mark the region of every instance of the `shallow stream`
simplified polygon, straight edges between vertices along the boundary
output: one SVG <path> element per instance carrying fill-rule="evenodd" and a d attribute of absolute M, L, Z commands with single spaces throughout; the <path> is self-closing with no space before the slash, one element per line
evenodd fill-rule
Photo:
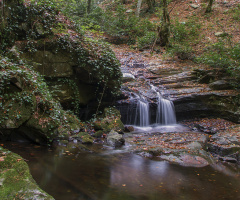
<path fill-rule="evenodd" d="M 217 166 L 209 166 L 201 168 L 185 167 L 169 163 L 161 160 L 145 158 L 122 150 L 114 150 L 102 146 L 94 145 L 89 147 L 90 152 L 82 151 L 80 147 L 74 145 L 66 147 L 61 146 L 51 149 L 44 147 L 31 144 L 21 143 L 4 143 L 4 147 L 21 155 L 27 162 L 30 168 L 32 175 L 41 188 L 50 194 L 57 200 L 183 200 L 214 200 L 218 199 L 235 200 L 240 199 L 240 182 L 239 171 L 229 170 L 229 165 L 225 171 L 222 164 L 219 171 Z"/>

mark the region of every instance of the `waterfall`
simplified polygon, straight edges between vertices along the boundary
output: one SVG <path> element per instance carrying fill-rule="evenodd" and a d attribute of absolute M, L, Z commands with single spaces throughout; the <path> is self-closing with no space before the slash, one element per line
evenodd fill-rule
<path fill-rule="evenodd" d="M 176 124 L 176 119 L 174 106 L 172 101 L 166 100 L 168 99 L 159 98 L 158 100 L 158 104 L 156 118 L 156 123 L 159 124 L 167 125 L 168 124 Z"/>
<path fill-rule="evenodd" d="M 151 85 L 151 89 L 157 98 L 156 97 L 157 101 L 158 102 L 149 104 L 149 100 L 142 95 L 137 94 L 132 92 L 129 92 L 129 99 L 125 101 L 122 101 L 120 105 L 118 105 L 118 109 L 120 110 L 122 118 L 122 122 L 125 124 L 130 125 L 134 125 L 144 127 L 154 124 L 161 125 L 176 124 L 176 119 L 174 106 L 172 101 L 166 99 L 162 97 L 162 96 L 156 87 Z"/>
<path fill-rule="evenodd" d="M 156 92 L 158 97 L 156 119 L 156 124 L 160 124 L 164 125 L 171 124 L 176 124 L 176 118 L 174 106 L 173 102 L 169 100 L 163 98 L 159 91 L 158 93 L 156 86 L 152 86 L 152 89 Z"/>
<path fill-rule="evenodd" d="M 141 126 L 148 126 L 150 122 L 149 117 L 149 103 L 144 99 L 140 99 L 137 104 L 136 113 L 135 120 L 135 124 L 138 124 Z M 137 120 L 139 120 L 139 123 L 138 122 Z"/>

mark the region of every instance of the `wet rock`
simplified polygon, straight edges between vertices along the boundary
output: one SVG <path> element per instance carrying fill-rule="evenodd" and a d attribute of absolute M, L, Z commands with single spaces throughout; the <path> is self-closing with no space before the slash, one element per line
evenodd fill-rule
<path fill-rule="evenodd" d="M 177 163 L 184 166 L 199 167 L 203 167 L 209 165 L 209 162 L 203 157 L 197 155 L 197 156 L 189 154 L 183 153 L 179 153 L 181 154 L 177 156 L 173 155 L 163 155 L 159 157 L 163 159 L 172 162 Z"/>
<path fill-rule="evenodd" d="M 230 157 L 236 159 L 239 163 L 240 161 L 240 130 L 239 132 L 240 128 L 238 124 L 237 126 L 233 126 L 212 136 L 208 144 L 208 151 L 216 155 L 218 155 L 222 157 Z"/>
<path fill-rule="evenodd" d="M 107 137 L 106 140 L 108 145 L 115 147 L 119 147 L 123 145 L 124 145 L 125 141 L 122 135 L 117 133 L 118 132 L 112 131 L 108 134 L 107 133 Z"/>
<path fill-rule="evenodd" d="M 133 74 L 129 73 L 123 73 L 123 78 L 122 76 L 123 82 L 123 83 L 132 81 L 136 78 L 135 77 Z"/>
<path fill-rule="evenodd" d="M 131 132 L 135 130 L 133 126 L 125 126 L 124 128 L 124 132 Z"/>
<path fill-rule="evenodd" d="M 210 84 L 209 85 L 210 88 L 214 90 L 224 90 L 233 89 L 233 86 L 226 81 L 224 80 L 219 80 L 214 82 L 213 82 Z"/>
<path fill-rule="evenodd" d="M 186 146 L 187 148 L 193 150 L 202 149 L 203 148 L 203 144 L 202 146 L 199 142 L 193 142 L 189 144 Z"/>
<path fill-rule="evenodd" d="M 78 134 L 74 135 L 73 134 L 70 138 L 70 140 L 74 140 L 74 139 L 84 144 L 92 144 L 94 140 L 95 139 L 86 132 L 79 132 Z"/>
<path fill-rule="evenodd" d="M 195 124 L 194 127 L 198 129 L 198 130 L 208 134 L 216 134 L 218 130 L 214 127 L 209 127 L 199 124 Z"/>
<path fill-rule="evenodd" d="M 232 163 L 237 163 L 237 159 L 236 158 L 228 157 L 220 157 L 219 160 Z"/>

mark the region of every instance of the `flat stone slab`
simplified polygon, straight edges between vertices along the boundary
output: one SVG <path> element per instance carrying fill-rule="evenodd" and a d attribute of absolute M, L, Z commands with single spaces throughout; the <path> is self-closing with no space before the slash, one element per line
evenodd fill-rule
<path fill-rule="evenodd" d="M 208 138 L 208 135 L 200 133 L 194 132 L 176 132 L 174 133 L 168 133 L 134 134 L 130 137 L 125 137 L 126 143 L 132 145 L 132 151 L 139 153 L 142 155 L 152 155 L 168 161 L 180 164 L 180 165 L 198 167 L 202 167 L 210 164 L 212 161 L 210 154 L 205 151 Z"/>

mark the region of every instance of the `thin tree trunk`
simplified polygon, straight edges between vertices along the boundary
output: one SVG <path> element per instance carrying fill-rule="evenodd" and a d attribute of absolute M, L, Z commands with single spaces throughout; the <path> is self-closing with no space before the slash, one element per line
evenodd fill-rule
<path fill-rule="evenodd" d="M 167 8 L 167 0 L 163 0 L 163 9 L 162 18 L 162 22 L 159 28 L 158 29 L 159 36 L 160 40 L 160 45 L 163 46 L 168 46 L 169 42 L 170 32 L 170 19 L 169 14 Z"/>
<path fill-rule="evenodd" d="M 138 0 L 136 14 L 136 16 L 139 17 L 141 8 L 142 0 Z"/>
<path fill-rule="evenodd" d="M 4 26 L 5 21 L 4 18 L 4 0 L 0 1 L 1 12 L 0 14 L 1 24 L 3 28 Z"/>
<path fill-rule="evenodd" d="M 91 12 L 91 8 L 92 0 L 88 0 L 87 13 L 89 14 Z"/>
<path fill-rule="evenodd" d="M 154 8 L 156 2 L 154 1 L 156 0 L 147 0 L 148 8 L 149 12 L 150 11 Z"/>
<path fill-rule="evenodd" d="M 210 13 L 212 11 L 212 7 L 214 0 L 209 0 L 209 3 L 206 9 L 205 13 Z"/>

